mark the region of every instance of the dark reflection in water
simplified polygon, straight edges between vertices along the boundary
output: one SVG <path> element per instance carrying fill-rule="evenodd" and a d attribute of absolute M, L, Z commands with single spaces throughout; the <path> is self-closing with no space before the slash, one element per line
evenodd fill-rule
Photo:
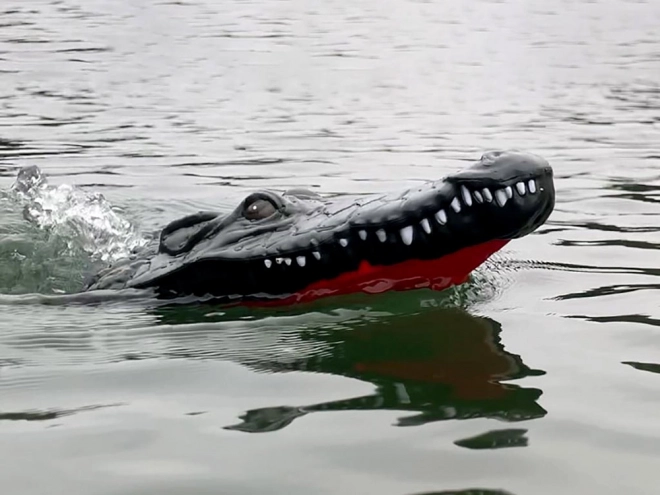
<path fill-rule="evenodd" d="M 588 247 L 597 247 L 601 246 L 610 247 L 623 247 L 637 249 L 660 250 L 660 243 L 641 241 L 636 241 L 621 239 L 614 239 L 612 240 L 606 240 L 574 241 L 566 240 L 558 241 L 556 244 L 560 246 L 571 247 L 581 246 Z"/>
<path fill-rule="evenodd" d="M 527 367 L 519 356 L 506 351 L 500 341 L 501 326 L 490 318 L 476 317 L 460 309 L 433 308 L 416 314 L 397 315 L 368 322 L 357 322 L 339 329 L 302 331 L 299 335 L 300 342 L 322 344 L 323 352 L 283 362 L 276 359 L 252 361 L 251 367 L 274 372 L 300 371 L 341 375 L 372 383 L 376 386 L 375 392 L 369 395 L 314 404 L 296 405 L 281 405 L 250 410 L 241 416 L 242 422 L 225 428 L 247 432 L 276 431 L 290 424 L 294 419 L 313 412 L 350 410 L 357 411 L 386 410 L 406 411 L 414 414 L 399 418 L 397 426 L 414 426 L 442 420 L 484 417 L 508 421 L 519 421 L 542 417 L 547 413 L 537 402 L 543 391 L 533 388 L 525 388 L 502 382 L 545 373 Z"/>
<path fill-rule="evenodd" d="M 625 315 L 602 316 L 574 315 L 567 315 L 566 318 L 581 319 L 593 322 L 602 323 L 634 323 L 655 326 L 660 326 L 660 319 L 651 317 L 643 314 L 623 314 Z"/>
<path fill-rule="evenodd" d="M 98 410 L 98 409 L 118 406 L 123 404 L 108 404 L 104 405 L 95 405 L 85 406 L 69 409 L 36 410 L 13 412 L 0 412 L 0 421 L 48 421 L 82 412 Z"/>
<path fill-rule="evenodd" d="M 477 488 L 475 489 L 458 490 L 440 491 L 428 492 L 412 494 L 413 495 L 514 495 L 510 492 L 502 490 L 498 490 L 484 489 Z"/>
<path fill-rule="evenodd" d="M 599 287 L 579 292 L 560 295 L 555 297 L 556 300 L 564 300 L 597 297 L 619 294 L 623 294 L 643 290 L 660 290 L 660 284 L 623 284 L 621 285 L 616 285 Z"/>
<path fill-rule="evenodd" d="M 512 447 L 526 447 L 528 444 L 528 438 L 525 436 L 528 430 L 524 429 L 502 429 L 500 430 L 494 430 L 472 437 L 456 441 L 455 445 L 475 450 L 492 449 L 496 449 Z"/>
<path fill-rule="evenodd" d="M 635 274 L 654 276 L 660 276 L 660 268 L 633 267 L 617 266 L 593 266 L 581 264 L 546 262 L 524 262 L 527 266 L 551 270 L 573 272 L 595 273 L 608 274 Z"/>
<path fill-rule="evenodd" d="M 629 362 L 628 362 L 623 362 L 622 364 L 629 365 L 638 370 L 643 371 L 660 374 L 660 364 L 654 363 Z"/>
<path fill-rule="evenodd" d="M 651 225 L 647 226 L 625 226 L 608 223 L 586 222 L 561 222 L 555 221 L 554 225 L 566 225 L 567 227 L 571 227 L 577 230 L 584 230 L 582 229 L 606 232 L 629 233 L 652 233 L 660 231 L 660 226 Z M 556 230 L 560 231 L 561 229 Z"/>

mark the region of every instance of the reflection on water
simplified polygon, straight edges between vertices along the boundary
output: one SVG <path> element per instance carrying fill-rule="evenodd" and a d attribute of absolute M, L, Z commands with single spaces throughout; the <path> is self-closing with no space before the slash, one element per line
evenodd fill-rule
<path fill-rule="evenodd" d="M 629 365 L 636 369 L 653 373 L 660 373 L 660 364 L 654 363 L 649 363 L 629 362 L 622 363 Z"/>
<path fill-rule="evenodd" d="M 371 394 L 329 401 L 301 404 L 279 404 L 245 411 L 239 424 L 225 425 L 228 430 L 251 432 L 275 431 L 289 425 L 295 419 L 315 412 L 388 410 L 402 413 L 395 424 L 399 426 L 419 426 L 438 421 L 490 417 L 507 423 L 542 418 L 547 412 L 539 403 L 542 390 L 510 383 L 526 377 L 544 375 L 543 371 L 528 367 L 519 356 L 506 350 L 501 340 L 501 325 L 490 318 L 475 316 L 453 305 L 455 299 L 443 293 L 435 298 L 423 297 L 428 291 L 417 291 L 405 295 L 389 294 L 370 298 L 371 308 L 358 304 L 365 296 L 359 296 L 344 309 L 333 308 L 326 302 L 310 305 L 305 313 L 284 309 L 252 311 L 241 308 L 227 308 L 204 304 L 190 305 L 155 304 L 152 309 L 105 303 L 103 321 L 94 305 L 78 305 L 78 316 L 63 329 L 40 333 L 33 331 L 31 318 L 22 317 L 24 327 L 0 336 L 0 344 L 16 365 L 29 365 L 35 352 L 51 351 L 51 364 L 130 361 L 154 359 L 230 360 L 260 372 L 325 374 L 355 379 L 375 386 Z M 93 315 L 105 330 L 101 333 L 86 329 L 85 319 Z M 83 408 L 67 411 L 45 410 L 43 419 L 90 409 Z M 39 413 L 29 411 L 22 413 L 5 413 L 5 419 L 22 416 L 40 418 Z M 20 315 L 22 305 L 6 306 L 11 316 L 14 307 Z M 59 311 L 58 306 L 44 306 L 44 311 Z M 125 322 L 126 317 L 135 320 L 131 329 Z M 494 448 L 500 447 L 505 441 L 494 441 Z"/>
<path fill-rule="evenodd" d="M 246 411 L 241 423 L 227 428 L 248 432 L 262 432 L 280 430 L 297 418 L 314 412 L 352 410 L 362 411 L 379 410 L 405 411 L 413 414 L 401 416 L 396 423 L 400 426 L 414 426 L 442 420 L 487 417 L 507 421 L 520 421 L 543 417 L 547 413 L 537 402 L 543 392 L 534 388 L 526 388 L 504 382 L 544 373 L 526 366 L 520 357 L 506 351 L 500 340 L 501 325 L 491 319 L 475 317 L 459 309 L 430 309 L 416 314 L 396 315 L 327 332 L 303 332 L 299 338 L 307 345 L 320 343 L 324 352 L 281 363 L 276 360 L 251 363 L 254 367 L 276 372 L 295 371 L 336 374 L 373 383 L 376 387 L 374 394 L 329 402 L 299 405 L 282 405 Z"/>
<path fill-rule="evenodd" d="M 477 436 L 458 440 L 454 443 L 459 446 L 471 449 L 481 450 L 482 449 L 496 449 L 512 447 L 523 447 L 528 445 L 528 438 L 525 436 L 528 430 L 524 429 L 500 429 L 486 432 Z"/>
<path fill-rule="evenodd" d="M 116 406 L 120 404 L 114 404 L 110 405 L 103 405 L 85 406 L 72 409 L 59 409 L 39 411 L 4 412 L 0 412 L 0 421 L 51 421 L 61 417 L 68 416 L 82 412 L 89 411 L 93 411 L 102 408 Z"/>
<path fill-rule="evenodd" d="M 459 490 L 439 491 L 419 493 L 411 494 L 412 495 L 514 495 L 510 492 L 502 490 L 480 489 L 467 489 L 465 490 Z"/>

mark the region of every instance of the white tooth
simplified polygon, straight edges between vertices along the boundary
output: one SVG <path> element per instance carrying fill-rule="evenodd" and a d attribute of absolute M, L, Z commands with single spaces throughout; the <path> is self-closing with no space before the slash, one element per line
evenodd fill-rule
<path fill-rule="evenodd" d="M 403 242 L 406 245 L 411 245 L 413 240 L 413 235 L 414 231 L 412 226 L 407 226 L 400 230 L 400 234 Z"/>
<path fill-rule="evenodd" d="M 535 180 L 531 179 L 533 180 L 529 180 L 527 185 L 530 192 L 530 193 L 534 194 L 536 191 L 536 185 Z"/>
<path fill-rule="evenodd" d="M 387 238 L 386 232 L 382 229 L 380 229 L 376 231 L 376 234 L 380 242 L 385 242 Z"/>
<path fill-rule="evenodd" d="M 306 263 L 306 258 L 303 256 L 298 256 L 296 259 L 297 262 L 300 267 L 304 267 Z"/>
<path fill-rule="evenodd" d="M 516 183 L 516 188 L 518 192 L 521 196 L 524 196 L 526 194 L 526 190 L 525 185 L 523 182 L 520 182 Z"/>
<path fill-rule="evenodd" d="M 510 199 L 513 197 L 513 191 L 511 187 L 509 186 L 508 185 L 505 189 L 505 192 L 509 200 Z"/>
<path fill-rule="evenodd" d="M 420 224 L 425 232 L 428 234 L 431 234 L 431 227 L 429 223 L 428 219 L 425 218 L 420 221 Z"/>
<path fill-rule="evenodd" d="M 488 188 L 484 188 L 482 191 L 484 198 L 487 202 L 491 202 L 493 201 L 493 197 L 490 190 Z"/>
<path fill-rule="evenodd" d="M 450 205 L 455 212 L 458 213 L 461 211 L 461 206 L 459 201 L 458 198 L 455 197 L 452 201 Z"/>
<path fill-rule="evenodd" d="M 497 202 L 500 207 L 504 206 L 508 200 L 508 198 L 506 192 L 502 189 L 500 189 L 495 191 L 495 197 Z"/>
<path fill-rule="evenodd" d="M 447 223 L 447 216 L 444 210 L 442 210 L 442 209 L 435 213 L 435 217 L 438 222 L 443 225 Z"/>
<path fill-rule="evenodd" d="M 348 245 L 348 241 L 347 240 L 342 238 L 342 239 L 339 240 L 339 242 L 342 247 L 346 247 Z"/>
<path fill-rule="evenodd" d="M 264 263 L 267 268 L 270 268 L 272 265 L 272 261 L 270 259 L 266 259 L 265 258 Z"/>
<path fill-rule="evenodd" d="M 292 262 L 293 261 L 289 258 L 284 258 L 284 262 L 289 266 L 291 266 Z"/>
<path fill-rule="evenodd" d="M 321 256 L 319 252 L 318 251 L 314 251 L 313 253 L 312 251 L 312 255 L 318 260 L 322 259 L 321 258 Z"/>
<path fill-rule="evenodd" d="M 472 206 L 472 198 L 469 191 L 468 190 L 465 186 L 461 186 L 461 191 L 464 203 L 469 207 Z"/>
<path fill-rule="evenodd" d="M 319 245 L 318 244 L 318 241 L 314 238 L 313 237 L 310 241 L 311 244 L 315 246 Z"/>
<path fill-rule="evenodd" d="M 367 236 L 367 232 L 364 230 L 360 230 L 358 233 L 359 236 L 363 241 L 366 240 Z"/>
<path fill-rule="evenodd" d="M 282 264 L 284 260 L 282 259 L 284 258 L 276 258 L 275 261 L 277 264 Z"/>
<path fill-rule="evenodd" d="M 473 194 L 475 198 L 478 203 L 483 203 L 484 200 L 482 194 L 478 191 L 474 191 Z"/>

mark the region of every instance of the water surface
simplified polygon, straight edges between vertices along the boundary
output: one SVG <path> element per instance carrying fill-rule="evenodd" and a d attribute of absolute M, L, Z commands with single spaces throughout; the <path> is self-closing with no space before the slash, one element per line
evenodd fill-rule
<path fill-rule="evenodd" d="M 518 148 L 545 156 L 556 169 L 557 206 L 548 223 L 534 234 L 510 244 L 465 287 L 440 294 L 428 292 L 344 298 L 286 310 L 251 311 L 196 305 L 167 306 L 147 299 L 119 297 L 76 302 L 60 294 L 75 291 L 95 262 L 74 246 L 24 221 L 20 208 L 5 195 L 0 198 L 0 479 L 4 493 L 39 494 L 310 494 L 654 494 L 658 492 L 660 452 L 660 309 L 660 151 L 660 4 L 652 1 L 555 1 L 393 2 L 211 1 L 4 0 L 0 9 L 0 188 L 6 192 L 20 166 L 38 164 L 54 186 L 66 184 L 101 193 L 143 237 L 176 217 L 204 208 L 229 209 L 254 188 L 304 186 L 325 194 L 384 191 L 453 173 L 492 148 Z"/>

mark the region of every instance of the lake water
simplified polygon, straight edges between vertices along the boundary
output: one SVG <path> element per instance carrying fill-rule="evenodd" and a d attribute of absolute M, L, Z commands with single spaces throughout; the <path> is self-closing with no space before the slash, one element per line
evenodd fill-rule
<path fill-rule="evenodd" d="M 275 311 L 163 305 L 147 300 L 101 299 L 80 304 L 58 294 L 76 290 L 89 267 L 87 261 L 23 220 L 19 207 L 0 197 L 0 421 L 0 484 L 5 494 L 374 494 L 387 495 L 454 494 L 658 494 L 660 480 L 660 3 L 653 0 L 424 2 L 411 0 L 309 1 L 4 0 L 0 6 L 0 190 L 8 190 L 20 166 L 37 164 L 55 185 L 68 184 L 103 194 L 141 233 L 152 232 L 170 220 L 199 209 L 230 209 L 252 189 L 304 186 L 325 194 L 387 191 L 457 171 L 489 149 L 518 148 L 545 156 L 556 170 L 557 205 L 552 217 L 537 233 L 511 243 L 465 286 L 445 293 L 419 292 L 343 298 Z"/>

